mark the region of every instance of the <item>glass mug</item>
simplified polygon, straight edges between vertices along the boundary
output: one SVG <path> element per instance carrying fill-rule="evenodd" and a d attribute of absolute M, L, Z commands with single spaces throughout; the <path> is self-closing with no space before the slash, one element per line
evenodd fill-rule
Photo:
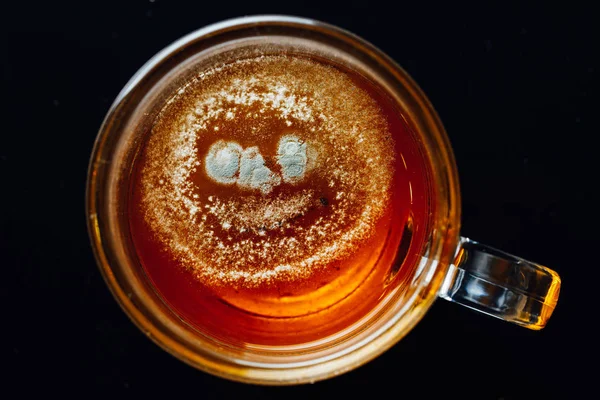
<path fill-rule="evenodd" d="M 426 97 L 405 71 L 379 50 L 351 33 L 319 21 L 283 16 L 257 16 L 229 20 L 203 28 L 180 39 L 160 52 L 143 66 L 125 86 L 111 107 L 99 132 L 89 166 L 86 202 L 89 232 L 97 262 L 107 284 L 120 305 L 139 328 L 166 351 L 192 366 L 215 375 L 242 382 L 275 385 L 297 384 L 325 379 L 353 369 L 371 360 L 402 339 L 424 315 L 435 300 L 439 297 L 533 330 L 543 329 L 554 310 L 560 290 L 560 279 L 557 273 L 545 267 L 502 252 L 459 236 L 460 202 L 457 172 L 450 144 L 440 120 Z M 313 52 L 358 71 L 377 84 L 403 110 L 420 141 L 430 169 L 430 215 L 422 253 L 406 281 L 386 293 L 367 314 L 340 332 L 305 343 L 290 345 L 233 345 L 197 331 L 166 305 L 147 278 L 132 246 L 124 200 L 128 194 L 127 184 L 141 139 L 156 115 L 156 104 L 163 104 L 169 92 L 166 88 L 182 83 L 202 60 L 238 48 L 264 47 L 266 43 L 278 53 L 290 46 L 300 46 L 304 51 Z"/>

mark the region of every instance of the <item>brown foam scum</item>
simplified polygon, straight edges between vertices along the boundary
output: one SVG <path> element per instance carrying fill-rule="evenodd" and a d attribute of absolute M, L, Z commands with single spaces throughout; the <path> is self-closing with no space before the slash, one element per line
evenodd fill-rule
<path fill-rule="evenodd" d="M 205 71 L 174 95 L 157 118 L 142 157 L 140 175 L 142 186 L 141 207 L 147 224 L 167 251 L 199 279 L 210 285 L 258 287 L 281 280 L 290 281 L 308 278 L 315 272 L 352 255 L 361 244 L 373 234 L 373 227 L 387 207 L 393 171 L 393 146 L 385 119 L 375 101 L 342 71 L 308 59 L 284 56 L 266 56 L 236 62 Z M 293 181 L 278 180 L 269 194 L 235 185 L 216 182 L 207 175 L 204 163 L 209 147 L 219 140 L 235 142 L 236 149 L 257 146 L 267 168 L 275 174 L 283 172 L 278 164 L 277 142 L 286 135 L 292 135 L 306 145 L 306 175 Z"/>

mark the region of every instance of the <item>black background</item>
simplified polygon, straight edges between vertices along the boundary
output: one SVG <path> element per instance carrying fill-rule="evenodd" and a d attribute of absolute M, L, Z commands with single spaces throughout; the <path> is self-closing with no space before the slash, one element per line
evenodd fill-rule
<path fill-rule="evenodd" d="M 556 398 L 577 398 L 586 390 L 591 398 L 596 394 L 598 349 L 594 321 L 597 317 L 598 267 L 598 152 L 595 126 L 598 67 L 594 59 L 598 50 L 593 9 L 568 1 L 559 7 L 494 5 L 460 6 L 452 2 L 385 5 L 370 1 L 347 1 L 342 3 L 281 1 L 265 4 L 253 1 L 170 2 L 158 0 L 129 2 L 16 2 L 1 10 L 2 110 L 0 123 L 0 253 L 1 336 L 2 390 L 51 394 L 73 392 L 85 397 L 108 391 L 117 395 L 185 394 L 199 398 L 343 398 L 355 394 L 395 398 L 475 398 L 479 399 Z M 112 298 L 99 273 L 91 251 L 85 225 L 84 196 L 87 163 L 98 128 L 113 99 L 132 74 L 157 51 L 188 32 L 225 18 L 262 13 L 280 13 L 316 18 L 346 28 L 375 44 L 401 64 L 425 90 L 444 122 L 455 151 L 463 196 L 463 235 L 555 268 L 563 277 L 563 289 L 557 310 L 545 331 L 532 332 L 439 300 L 410 335 L 379 358 L 348 374 L 311 385 L 277 388 L 244 385 L 216 378 L 188 367 L 154 345 L 131 323 Z"/>

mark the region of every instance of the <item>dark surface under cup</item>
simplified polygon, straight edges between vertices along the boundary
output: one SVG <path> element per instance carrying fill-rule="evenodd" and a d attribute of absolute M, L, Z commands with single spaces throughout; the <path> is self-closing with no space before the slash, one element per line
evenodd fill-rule
<path fill-rule="evenodd" d="M 464 397 L 484 399 L 538 397 L 565 398 L 593 386 L 582 363 L 598 353 L 588 328 L 597 270 L 592 249 L 598 238 L 592 210 L 599 200 L 593 189 L 596 149 L 587 143 L 594 132 L 591 96 L 598 69 L 591 59 L 593 51 L 591 11 L 578 9 L 463 9 L 407 5 L 400 14 L 369 2 L 351 10 L 347 4 L 325 7 L 321 2 L 308 6 L 275 3 L 273 9 L 249 3 L 216 5 L 210 13 L 203 4 L 164 4 L 159 1 L 127 5 L 121 3 L 64 7 L 44 3 L 24 5 L 10 13 L 2 43 L 8 126 L 0 136 L 0 176 L 4 186 L 0 200 L 0 264 L 8 274 L 0 285 L 8 311 L 2 359 L 10 371 L 4 382 L 23 392 L 38 389 L 57 394 L 75 390 L 153 394 L 182 391 L 206 398 L 242 395 L 246 398 L 344 396 L 364 389 L 376 391 L 402 390 L 404 383 L 451 394 L 469 387 Z M 295 388 L 260 388 L 225 381 L 197 371 L 177 361 L 144 338 L 120 310 L 101 279 L 93 258 L 85 229 L 83 197 L 87 160 L 99 125 L 113 98 L 131 75 L 151 55 L 185 33 L 224 18 L 269 11 L 297 14 L 334 23 L 371 41 L 400 63 L 424 89 L 440 114 L 452 142 L 459 169 L 463 202 L 462 232 L 494 246 L 553 267 L 568 281 L 552 320 L 544 331 L 532 332 L 438 301 L 413 332 L 381 357 L 349 374 L 310 386 Z"/>

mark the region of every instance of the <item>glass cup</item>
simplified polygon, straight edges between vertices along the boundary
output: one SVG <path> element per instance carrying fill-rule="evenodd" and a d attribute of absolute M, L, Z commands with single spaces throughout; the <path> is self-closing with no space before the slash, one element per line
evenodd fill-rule
<path fill-rule="evenodd" d="M 186 363 L 211 374 L 242 382 L 276 385 L 312 382 L 340 374 L 366 363 L 402 339 L 424 315 L 437 298 L 442 298 L 529 329 L 538 330 L 545 326 L 555 307 L 560 289 L 560 279 L 557 273 L 545 267 L 502 252 L 460 236 L 460 199 L 457 170 L 450 145 L 442 124 L 428 99 L 403 69 L 374 46 L 344 30 L 318 21 L 284 16 L 257 16 L 229 20 L 200 29 L 171 44 L 146 63 L 125 86 L 112 105 L 100 129 L 89 165 L 86 202 L 89 233 L 100 270 L 117 301 L 137 326 L 157 344 Z M 130 240 L 125 200 L 128 194 L 128 180 L 140 141 L 174 87 L 178 87 L 204 65 L 217 59 L 224 60 L 237 49 L 251 50 L 261 47 L 263 52 L 280 52 L 292 48 L 322 56 L 360 72 L 385 90 L 390 98 L 402 109 L 421 142 L 431 171 L 431 214 L 423 254 L 409 281 L 387 293 L 371 311 L 356 323 L 340 332 L 305 344 L 281 346 L 252 345 L 236 346 L 225 344 L 192 328 L 167 307 L 148 281 L 140 265 Z"/>

